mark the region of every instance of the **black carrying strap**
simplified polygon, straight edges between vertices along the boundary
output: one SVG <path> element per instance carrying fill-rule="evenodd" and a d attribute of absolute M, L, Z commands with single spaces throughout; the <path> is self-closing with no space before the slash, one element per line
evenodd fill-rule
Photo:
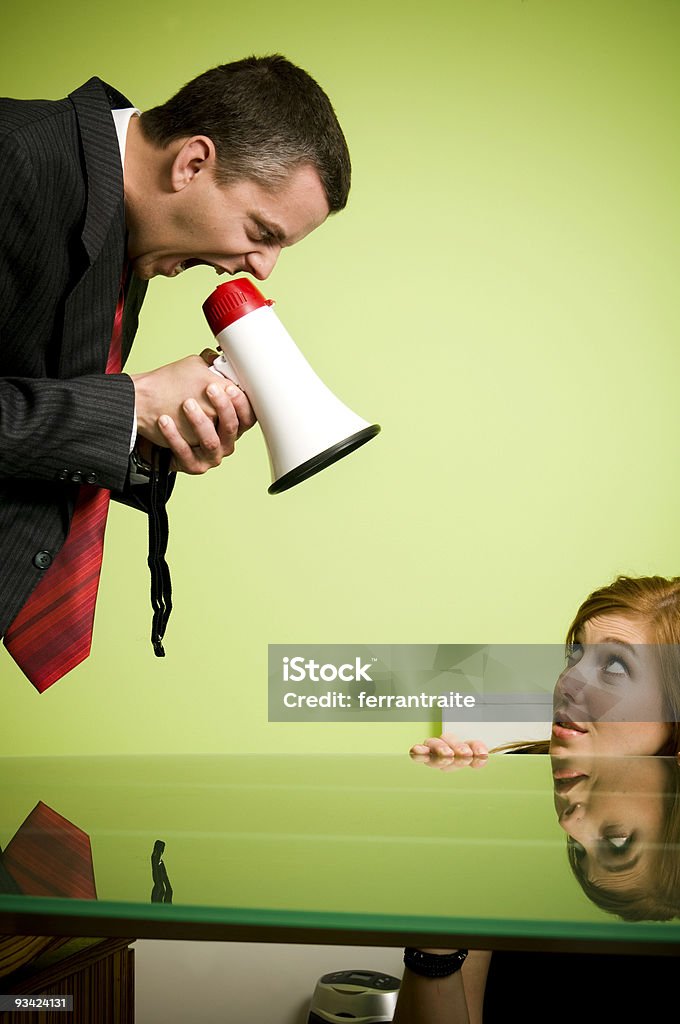
<path fill-rule="evenodd" d="M 148 563 L 151 579 L 151 599 L 153 614 L 151 640 L 156 657 L 164 657 L 165 653 L 162 642 L 172 607 L 172 591 L 169 567 L 165 558 L 169 536 L 169 527 L 166 506 L 169 495 L 170 467 L 172 455 L 169 449 L 154 446 L 151 467 L 148 516 L 149 520 L 149 536 Z"/>
<path fill-rule="evenodd" d="M 151 861 L 153 884 L 151 899 L 151 903 L 172 903 L 173 891 L 170 883 L 165 865 L 162 859 L 165 849 L 165 843 L 158 839 L 155 843 L 151 856 Z"/>

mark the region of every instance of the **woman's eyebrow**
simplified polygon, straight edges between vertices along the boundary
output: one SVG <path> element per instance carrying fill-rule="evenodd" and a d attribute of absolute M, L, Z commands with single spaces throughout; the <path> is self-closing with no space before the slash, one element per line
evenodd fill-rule
<path fill-rule="evenodd" d="M 612 636 L 608 636 L 596 641 L 590 642 L 586 642 L 583 637 L 583 632 L 579 631 L 574 636 L 574 642 L 578 643 L 584 646 L 597 646 L 607 644 L 618 646 L 622 648 L 634 656 L 638 658 L 638 649 L 644 645 L 638 644 L 632 644 L 617 637 Z"/>
<path fill-rule="evenodd" d="M 621 647 L 637 658 L 638 655 L 638 648 L 642 645 L 638 644 L 632 644 L 615 637 L 606 637 L 597 643 L 601 644 L 605 644 L 605 643 Z"/>
<path fill-rule="evenodd" d="M 623 863 L 603 863 L 600 861 L 604 870 L 611 874 L 617 874 L 632 870 L 638 863 L 640 859 L 641 853 L 639 853 L 629 860 Z"/>

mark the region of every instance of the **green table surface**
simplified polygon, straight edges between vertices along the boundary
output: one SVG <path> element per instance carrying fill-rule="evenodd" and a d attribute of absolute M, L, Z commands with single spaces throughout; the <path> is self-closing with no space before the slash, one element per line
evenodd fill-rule
<path fill-rule="evenodd" d="M 40 800 L 90 836 L 97 899 L 80 899 L 0 892 L 0 934 L 45 934 L 384 945 L 420 944 L 490 948 L 670 953 L 680 950 L 679 920 L 631 922 L 599 909 L 585 894 L 568 864 L 566 836 L 557 819 L 550 757 L 494 755 L 482 768 L 442 772 L 398 755 L 352 755 L 17 758 L 0 759 L 0 848 L 5 849 Z M 166 843 L 163 860 L 172 889 L 172 903 L 153 903 L 150 856 L 156 839 Z M 648 798 L 662 800 L 662 786 Z M 672 860 L 679 848 L 666 845 Z"/>

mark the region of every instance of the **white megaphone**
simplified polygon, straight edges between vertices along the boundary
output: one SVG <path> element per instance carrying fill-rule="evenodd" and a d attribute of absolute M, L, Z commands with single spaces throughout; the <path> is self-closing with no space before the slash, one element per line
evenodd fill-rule
<path fill-rule="evenodd" d="M 352 452 L 379 433 L 380 425 L 368 423 L 345 406 L 322 382 L 305 359 L 271 307 L 274 302 L 265 298 L 248 279 L 238 279 L 218 286 L 202 306 L 221 354 L 213 363 L 212 369 L 235 382 L 247 395 L 259 421 L 268 450 L 272 479 L 268 492 L 272 494 L 287 490 Z"/>

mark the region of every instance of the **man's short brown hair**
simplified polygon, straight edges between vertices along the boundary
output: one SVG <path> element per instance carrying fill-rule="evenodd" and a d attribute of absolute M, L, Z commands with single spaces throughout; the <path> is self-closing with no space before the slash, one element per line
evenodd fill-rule
<path fill-rule="evenodd" d="M 318 172 L 331 212 L 342 210 L 347 202 L 351 177 L 351 163 L 345 138 L 329 99 L 323 90 L 309 74 L 280 55 L 251 57 L 210 69 L 188 83 L 168 102 L 142 113 L 141 125 L 146 138 L 160 148 L 179 138 L 203 135 L 211 138 L 216 148 L 219 180 L 224 184 L 248 177 L 269 189 L 282 184 L 296 167 L 310 163 Z"/>

